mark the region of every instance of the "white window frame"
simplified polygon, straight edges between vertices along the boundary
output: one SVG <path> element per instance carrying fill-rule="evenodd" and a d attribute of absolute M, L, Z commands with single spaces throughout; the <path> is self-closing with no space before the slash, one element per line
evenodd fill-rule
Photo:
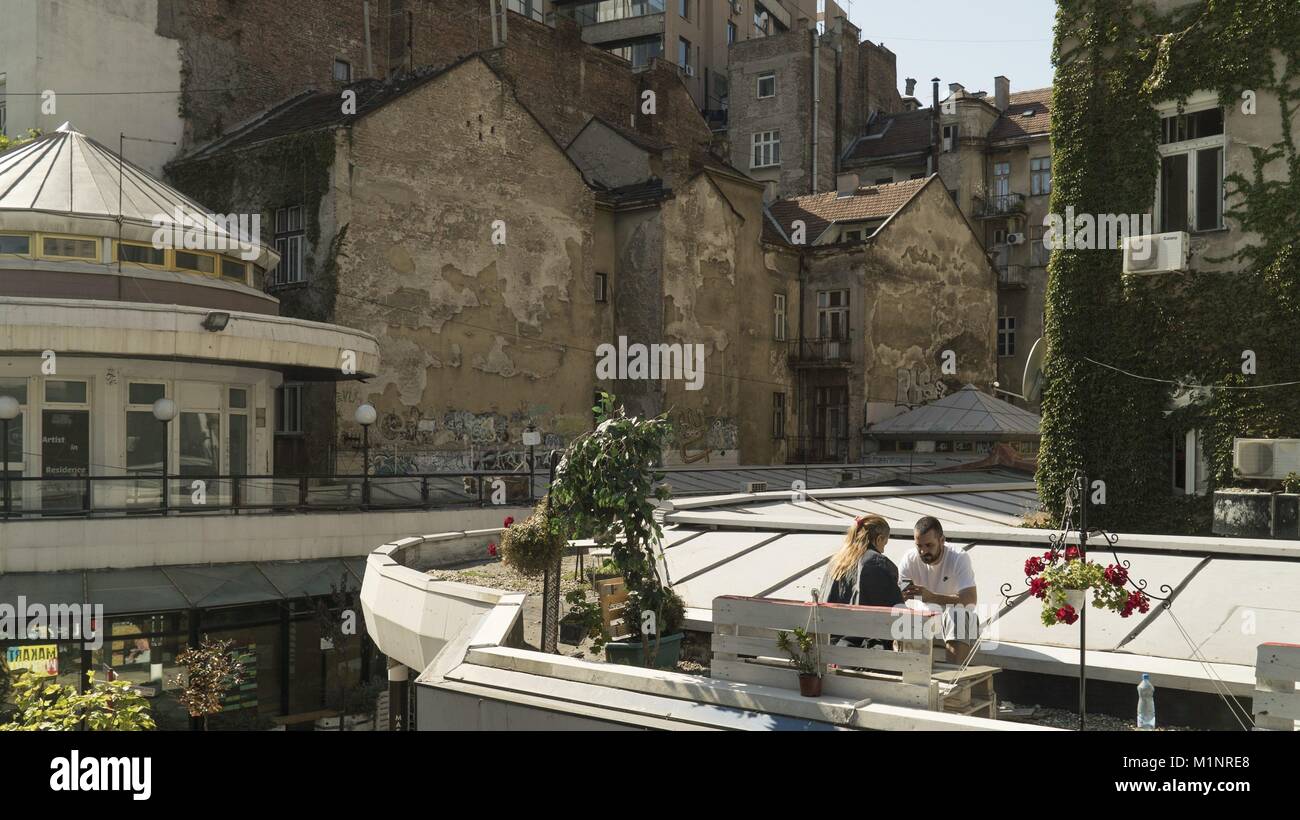
<path fill-rule="evenodd" d="M 774 295 L 774 339 L 777 341 L 785 341 L 787 338 L 787 303 L 785 294 L 778 293 Z"/>
<path fill-rule="evenodd" d="M 751 136 L 751 169 L 755 169 L 780 166 L 780 130 L 754 132 Z"/>
<path fill-rule="evenodd" d="M 818 339 L 846 341 L 850 338 L 850 293 L 847 289 L 817 291 L 817 317 Z M 830 305 L 832 294 L 842 294 L 840 304 Z M 837 326 L 841 329 L 839 335 L 835 335 L 833 328 Z M 841 318 L 839 322 L 834 321 L 837 315 Z"/>
<path fill-rule="evenodd" d="M 997 198 L 1009 196 L 1011 192 L 1010 186 L 1011 170 L 1009 161 L 998 161 L 993 163 L 993 182 L 992 197 Z"/>
<path fill-rule="evenodd" d="M 604 303 L 608 302 L 608 275 L 603 272 L 595 272 L 595 302 L 600 303 Z"/>
<path fill-rule="evenodd" d="M 332 79 L 337 82 L 341 82 L 346 84 L 352 82 L 352 67 L 350 61 L 340 58 L 335 58 L 332 67 Z M 342 77 L 339 76 L 339 67 L 344 66 L 346 76 Z"/>
<path fill-rule="evenodd" d="M 1002 315 L 998 317 L 997 332 L 997 358 L 1013 358 L 1015 354 L 1016 317 L 1011 315 Z"/>
<path fill-rule="evenodd" d="M 767 71 L 757 75 L 756 80 L 756 99 L 767 99 L 774 98 L 777 92 L 776 75 L 776 71 Z M 771 91 L 767 94 L 763 93 L 764 82 L 769 80 L 771 81 Z"/>
<path fill-rule="evenodd" d="M 949 153 L 955 151 L 958 143 L 958 125 L 954 123 L 942 125 L 942 153 Z"/>
<path fill-rule="evenodd" d="M 1188 233 L 1199 233 L 1226 229 L 1226 218 L 1224 213 L 1226 206 L 1226 152 L 1229 107 L 1223 109 L 1223 134 L 1157 146 L 1162 166 L 1157 169 L 1155 194 L 1152 211 L 1157 232 L 1164 232 L 1162 207 L 1163 161 L 1170 156 L 1187 155 L 1188 169 L 1187 211 L 1188 215 Z M 1220 153 L 1219 184 L 1220 188 L 1219 223 L 1216 227 L 1204 228 L 1200 226 L 1197 195 L 1197 157 L 1200 151 L 1218 148 Z M 1168 117 L 1195 113 L 1221 107 L 1217 96 L 1212 92 L 1199 92 L 1190 97 L 1180 112 L 1176 102 L 1165 102 L 1155 106 L 1158 115 L 1162 121 Z"/>
<path fill-rule="evenodd" d="M 1052 188 L 1052 159 L 1050 155 L 1042 157 L 1031 157 L 1030 163 L 1031 181 L 1031 196 L 1050 195 Z"/>

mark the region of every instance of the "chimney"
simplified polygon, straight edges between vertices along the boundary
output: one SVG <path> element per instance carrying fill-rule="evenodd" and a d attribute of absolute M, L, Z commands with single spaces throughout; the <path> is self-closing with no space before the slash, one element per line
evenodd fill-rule
<path fill-rule="evenodd" d="M 936 77 L 932 79 L 933 103 L 933 107 L 936 112 L 938 111 L 940 103 L 939 90 L 940 79 Z"/>
<path fill-rule="evenodd" d="M 915 78 L 908 78 L 905 80 L 906 86 L 906 91 L 905 96 L 913 97 L 917 81 Z"/>
<path fill-rule="evenodd" d="M 1006 111 L 1009 105 L 1010 82 L 1007 77 L 1001 75 L 994 77 L 995 99 L 995 106 L 1000 111 Z"/>
<path fill-rule="evenodd" d="M 836 178 L 836 189 L 837 197 L 841 197 L 854 196 L 859 188 L 859 174 L 846 172 L 838 174 Z"/>

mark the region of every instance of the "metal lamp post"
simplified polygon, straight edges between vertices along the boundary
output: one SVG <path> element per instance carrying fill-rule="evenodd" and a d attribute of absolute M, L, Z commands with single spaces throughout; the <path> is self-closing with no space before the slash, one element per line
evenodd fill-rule
<path fill-rule="evenodd" d="M 168 465 L 170 444 L 169 435 L 169 422 L 175 417 L 177 410 L 175 402 L 171 399 L 163 397 L 156 400 L 152 406 L 152 412 L 155 418 L 163 424 L 164 435 L 162 457 L 162 490 L 161 509 L 165 512 L 169 507 Z"/>
<path fill-rule="evenodd" d="M 4 510 L 3 515 L 6 520 L 10 516 L 12 507 L 11 494 L 11 484 L 9 474 L 9 454 L 8 450 L 10 422 L 19 415 L 20 407 L 17 399 L 11 396 L 0 396 L 0 425 L 3 429 L 0 433 L 0 439 L 3 452 L 0 456 L 0 467 L 4 472 L 4 483 L 3 488 Z"/>
<path fill-rule="evenodd" d="M 370 502 L 369 467 L 369 451 L 368 432 L 369 426 L 377 420 L 377 412 L 373 406 L 367 403 L 361 405 L 356 409 L 354 417 L 356 422 L 362 426 L 363 432 L 363 473 L 362 506 L 368 506 Z"/>

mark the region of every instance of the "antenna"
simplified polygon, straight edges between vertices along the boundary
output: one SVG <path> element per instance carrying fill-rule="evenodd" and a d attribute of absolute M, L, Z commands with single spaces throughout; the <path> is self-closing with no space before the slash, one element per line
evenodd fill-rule
<path fill-rule="evenodd" d="M 128 140 L 161 144 L 177 145 L 175 142 L 126 135 L 125 133 L 119 131 L 119 150 L 118 155 L 119 177 L 119 196 L 117 221 L 118 231 L 117 239 L 118 247 L 116 252 L 118 273 L 122 271 L 120 246 L 122 239 L 122 228 L 124 220 L 123 211 L 123 201 L 124 151 L 124 142 Z"/>

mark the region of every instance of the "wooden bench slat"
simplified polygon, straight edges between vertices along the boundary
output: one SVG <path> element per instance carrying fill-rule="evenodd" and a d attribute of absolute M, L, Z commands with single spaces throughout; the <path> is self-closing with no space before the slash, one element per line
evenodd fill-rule
<path fill-rule="evenodd" d="M 921 708 L 928 708 L 930 701 L 930 687 L 909 684 L 901 681 L 882 681 L 844 675 L 828 674 L 823 677 L 823 693 L 831 696 L 861 699 L 869 699 L 873 702 Z M 736 682 L 798 689 L 798 675 L 794 669 L 742 661 L 720 661 L 715 658 L 710 667 L 712 677 Z"/>
<path fill-rule="evenodd" d="M 929 679 L 930 657 L 916 653 L 905 653 L 877 648 L 859 648 L 824 645 L 820 648 L 821 663 L 882 670 L 903 673 L 905 681 L 921 683 Z M 751 655 L 786 660 L 785 655 L 777 649 L 775 639 L 768 640 L 760 638 L 727 636 L 715 634 L 712 640 L 712 650 L 733 655 Z"/>
<path fill-rule="evenodd" d="M 895 608 L 852 606 L 766 599 L 749 599 L 724 596 L 714 599 L 713 622 L 786 630 L 798 626 L 809 632 L 850 635 L 880 639 L 891 639 L 898 636 L 919 637 L 936 632 L 939 625 L 934 612 L 900 607 Z M 816 619 L 812 618 L 813 606 L 817 606 Z"/>

